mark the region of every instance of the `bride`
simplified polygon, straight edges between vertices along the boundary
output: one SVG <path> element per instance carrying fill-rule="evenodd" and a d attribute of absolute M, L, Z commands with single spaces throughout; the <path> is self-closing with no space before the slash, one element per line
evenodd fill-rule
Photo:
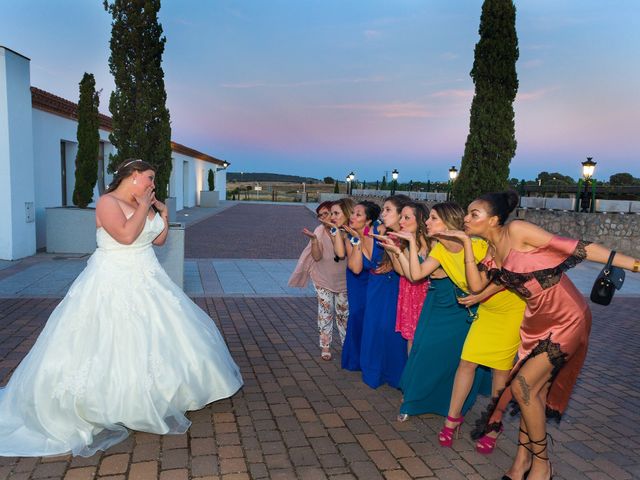
<path fill-rule="evenodd" d="M 5 388 L 0 389 L 0 456 L 41 456 L 68 453 L 90 456 L 125 439 L 130 429 L 161 434 L 183 434 L 191 425 L 184 412 L 201 408 L 206 404 L 232 395 L 243 385 L 241 375 L 213 321 L 173 283 L 159 264 L 152 248 L 165 242 L 168 228 L 167 209 L 154 195 L 155 168 L 142 160 L 128 160 L 119 166 L 112 183 L 96 205 L 97 249 L 65 297 L 52 313 L 34 346 L 15 371 Z"/>

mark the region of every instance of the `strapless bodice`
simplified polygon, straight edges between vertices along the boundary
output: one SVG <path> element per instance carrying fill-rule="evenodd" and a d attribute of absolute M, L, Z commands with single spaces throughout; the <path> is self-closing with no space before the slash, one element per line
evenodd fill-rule
<path fill-rule="evenodd" d="M 116 240 L 102 227 L 98 228 L 96 232 L 96 237 L 98 249 L 106 251 L 128 251 L 139 250 L 151 246 L 153 241 L 162 231 L 164 227 L 164 222 L 158 213 L 151 220 L 147 217 L 143 230 L 134 242 L 128 245 L 120 243 Z"/>

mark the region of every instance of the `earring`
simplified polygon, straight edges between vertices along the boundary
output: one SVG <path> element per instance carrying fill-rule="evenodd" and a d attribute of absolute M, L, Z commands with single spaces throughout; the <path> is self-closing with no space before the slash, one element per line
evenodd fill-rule
<path fill-rule="evenodd" d="M 137 179 L 134 178 L 132 182 L 135 186 L 137 183 Z"/>

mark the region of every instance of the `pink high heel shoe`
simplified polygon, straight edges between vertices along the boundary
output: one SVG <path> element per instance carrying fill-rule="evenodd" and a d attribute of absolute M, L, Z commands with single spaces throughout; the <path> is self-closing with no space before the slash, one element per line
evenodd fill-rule
<path fill-rule="evenodd" d="M 453 418 L 447 415 L 447 420 L 452 423 L 458 424 L 454 427 L 443 426 L 438 436 L 439 442 L 442 447 L 451 447 L 453 442 L 454 435 L 458 438 L 461 426 L 464 419 L 463 415 L 457 418 Z"/>
<path fill-rule="evenodd" d="M 503 426 L 501 422 L 493 428 L 476 441 L 475 447 L 477 452 L 481 454 L 488 455 L 492 453 L 496 445 L 497 440 L 503 430 Z M 497 432 L 496 437 L 492 437 L 487 434 L 491 432 Z"/>

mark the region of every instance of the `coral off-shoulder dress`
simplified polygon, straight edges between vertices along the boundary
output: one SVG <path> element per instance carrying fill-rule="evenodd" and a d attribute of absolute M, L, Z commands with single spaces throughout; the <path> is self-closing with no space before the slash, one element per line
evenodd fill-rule
<path fill-rule="evenodd" d="M 566 408 L 571 393 L 586 356 L 592 319 L 589 307 L 585 299 L 564 272 L 586 258 L 586 242 L 555 236 L 547 244 L 526 253 L 511 249 L 499 269 L 490 257 L 485 258 L 481 266 L 493 281 L 517 292 L 527 303 L 521 330 L 521 343 L 518 353 L 518 361 L 511 373 L 512 380 L 524 363 L 531 358 L 546 352 L 553 366 L 551 384 L 546 403 L 547 416 L 559 419 Z M 511 398 L 511 391 L 507 387 L 492 408 L 504 411 Z"/>

